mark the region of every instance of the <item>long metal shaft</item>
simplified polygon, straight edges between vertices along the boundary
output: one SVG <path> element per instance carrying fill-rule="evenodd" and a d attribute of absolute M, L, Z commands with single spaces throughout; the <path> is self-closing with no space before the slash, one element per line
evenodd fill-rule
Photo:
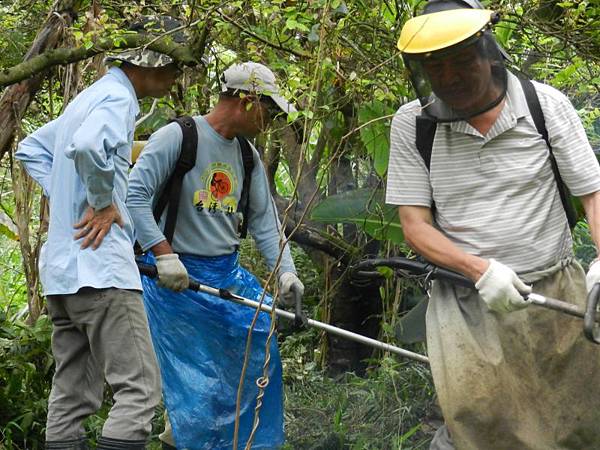
<path fill-rule="evenodd" d="M 540 295 L 541 294 L 532 293 L 528 295 L 527 300 L 533 304 L 557 311 L 576 317 L 581 318 L 585 318 L 585 311 L 577 306 L 573 304 L 560 300 Z"/>
<path fill-rule="evenodd" d="M 437 267 L 430 264 L 417 261 L 402 257 L 393 257 L 395 258 L 366 260 L 356 265 L 355 270 L 360 275 L 366 269 L 373 270 L 374 267 L 383 266 L 404 270 L 420 275 L 426 275 L 431 279 L 442 279 L 456 284 L 474 289 L 474 283 L 466 277 L 458 273 Z M 548 297 L 535 293 L 530 293 L 527 298 L 532 304 L 555 310 L 569 315 L 581 318 L 585 318 L 585 311 L 581 308 L 565 301 Z M 596 322 L 600 322 L 600 317 L 595 317 Z"/>
<path fill-rule="evenodd" d="M 409 259 L 402 257 L 391 257 L 393 258 L 364 260 L 354 266 L 352 270 L 355 276 L 370 279 L 380 278 L 381 274 L 375 270 L 379 265 L 394 268 L 400 275 L 405 276 L 406 271 L 419 276 L 425 276 L 427 280 L 442 279 L 464 287 L 474 288 L 474 283 L 461 274 L 437 267 L 429 263 Z M 527 296 L 527 300 L 532 304 L 557 311 L 568 315 L 583 319 L 583 330 L 587 339 L 596 344 L 600 344 L 600 283 L 596 283 L 588 293 L 585 310 L 569 302 L 544 296 L 537 293 L 532 293 Z"/>
<path fill-rule="evenodd" d="M 331 334 L 375 348 L 393 353 L 397 355 L 415 360 L 424 363 L 429 364 L 429 360 L 426 356 L 400 348 L 390 344 L 386 343 L 321 322 L 311 319 L 307 319 L 306 324 L 315 328 L 323 330 Z M 214 288 L 200 283 L 195 280 L 190 279 L 189 289 L 205 293 L 249 307 L 271 314 L 273 310 L 271 306 L 260 303 L 232 293 L 227 290 Z M 156 270 L 155 266 L 137 262 L 141 274 L 154 278 L 156 277 Z M 296 320 L 295 314 L 275 307 L 275 314 L 280 317 L 291 320 Z"/>
<path fill-rule="evenodd" d="M 429 360 L 426 356 L 416 353 L 355 333 L 318 321 L 311 319 L 306 320 L 307 325 L 323 330 L 331 334 L 382 350 L 428 364 Z M 261 311 L 272 314 L 273 307 L 245 298 L 232 294 L 227 299 L 239 304 L 247 306 L 256 309 L 260 307 Z M 275 314 L 280 317 L 291 320 L 295 320 L 295 314 L 275 307 Z M 198 290 L 209 294 L 219 296 L 218 290 L 210 287 L 199 284 Z"/>

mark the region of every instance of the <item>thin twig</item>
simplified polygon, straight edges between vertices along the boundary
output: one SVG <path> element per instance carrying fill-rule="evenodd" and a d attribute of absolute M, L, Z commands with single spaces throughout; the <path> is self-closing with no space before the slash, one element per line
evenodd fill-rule
<path fill-rule="evenodd" d="M 228 16 L 221 11 L 217 11 L 217 14 L 223 18 L 227 22 L 233 25 L 237 28 L 244 33 L 249 35 L 269 46 L 276 49 L 292 54 L 300 58 L 308 59 L 313 57 L 309 54 L 304 52 L 300 52 L 274 43 L 268 40 L 245 28 Z"/>

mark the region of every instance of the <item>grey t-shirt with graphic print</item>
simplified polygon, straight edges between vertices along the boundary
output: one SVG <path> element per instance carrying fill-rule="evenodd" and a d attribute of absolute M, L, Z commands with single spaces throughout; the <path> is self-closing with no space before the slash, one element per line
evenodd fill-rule
<path fill-rule="evenodd" d="M 242 217 L 238 209 L 244 177 L 243 163 L 238 139 L 229 140 L 217 133 L 202 116 L 195 116 L 198 135 L 198 144 L 196 164 L 184 177 L 175 233 L 173 237 L 172 248 L 177 253 L 205 256 L 219 256 L 233 253 L 239 245 L 238 227 Z M 145 251 L 165 239 L 162 231 L 166 215 L 166 209 L 158 226 L 154 220 L 152 210 L 157 192 L 161 192 L 175 166 L 181 151 L 182 131 L 178 124 L 172 123 L 153 133 L 130 174 L 127 205 L 135 225 L 138 241 Z M 255 240 L 269 267 L 273 268 L 279 255 L 282 232 L 263 166 L 256 150 L 252 147 L 254 158 L 254 165 L 249 196 L 249 207 L 248 230 Z M 287 245 L 283 252 L 279 273 L 296 271 Z"/>

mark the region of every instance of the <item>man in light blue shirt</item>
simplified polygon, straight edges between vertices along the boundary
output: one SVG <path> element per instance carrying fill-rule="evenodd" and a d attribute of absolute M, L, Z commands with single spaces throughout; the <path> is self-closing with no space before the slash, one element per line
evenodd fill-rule
<path fill-rule="evenodd" d="M 154 408 L 160 399 L 160 381 L 141 298 L 141 284 L 133 253 L 134 234 L 132 221 L 125 206 L 127 182 L 136 117 L 139 113 L 138 98 L 166 95 L 181 70 L 169 57 L 146 50 L 135 50 L 106 59 L 112 66 L 106 75 L 78 95 L 61 116 L 32 133 L 19 144 L 15 157 L 22 161 L 28 172 L 42 187 L 49 200 L 50 214 L 48 237 L 40 257 L 40 274 L 53 326 L 52 346 L 56 367 L 48 408 L 46 449 L 87 449 L 82 421 L 102 405 L 105 378 L 114 393 L 114 404 L 105 423 L 97 449 L 143 449 L 150 431 Z"/>

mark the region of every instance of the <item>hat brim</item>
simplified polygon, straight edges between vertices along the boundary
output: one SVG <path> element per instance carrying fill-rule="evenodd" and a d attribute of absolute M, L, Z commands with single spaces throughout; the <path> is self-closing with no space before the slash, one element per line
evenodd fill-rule
<path fill-rule="evenodd" d="M 275 94 L 276 95 L 269 95 L 272 99 L 283 112 L 287 114 L 294 112 L 298 112 L 297 111 L 293 104 L 289 103 L 286 99 L 279 95 Z"/>
<path fill-rule="evenodd" d="M 139 54 L 131 50 L 120 53 L 109 55 L 104 58 L 104 64 L 114 63 L 116 61 L 125 62 L 144 68 L 159 68 L 176 63 L 170 56 L 150 50 L 145 50 Z"/>

